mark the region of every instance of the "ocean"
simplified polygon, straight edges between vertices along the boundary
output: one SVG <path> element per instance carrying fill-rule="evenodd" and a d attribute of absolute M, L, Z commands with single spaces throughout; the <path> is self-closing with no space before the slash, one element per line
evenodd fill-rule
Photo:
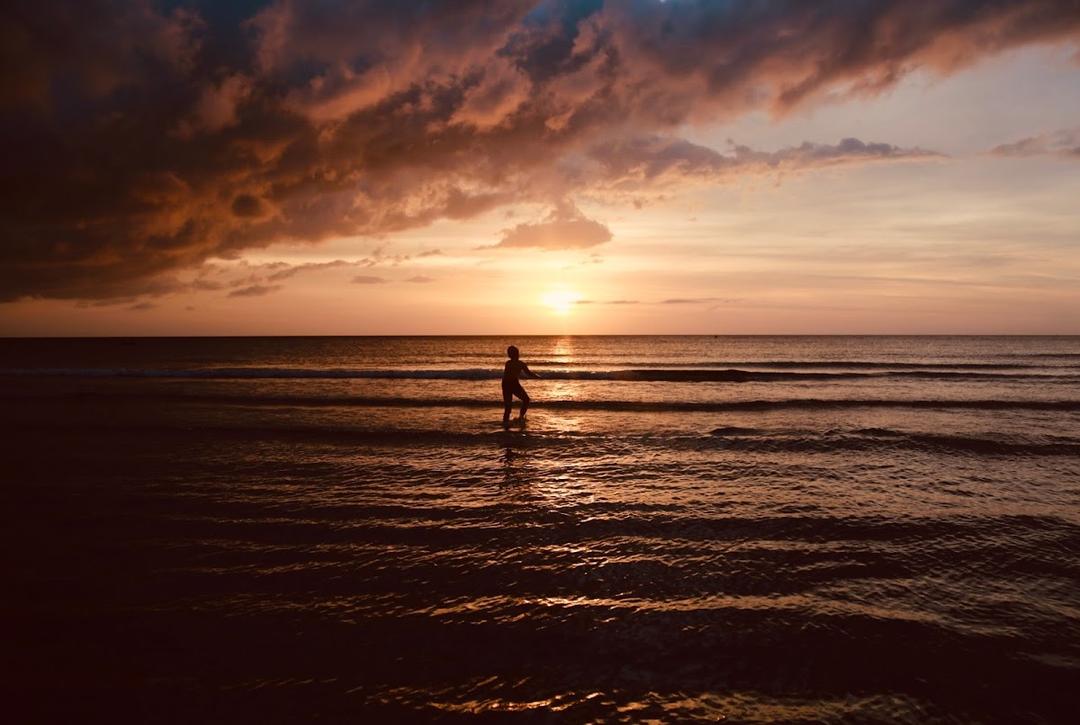
<path fill-rule="evenodd" d="M 0 339 L 4 493 L 5 709 L 17 722 L 569 722 L 1042 723 L 1075 721 L 1080 694 L 1080 337 L 592 337 Z M 499 381 L 508 343 L 542 379 L 523 381 L 533 400 L 526 424 L 503 429 Z"/>

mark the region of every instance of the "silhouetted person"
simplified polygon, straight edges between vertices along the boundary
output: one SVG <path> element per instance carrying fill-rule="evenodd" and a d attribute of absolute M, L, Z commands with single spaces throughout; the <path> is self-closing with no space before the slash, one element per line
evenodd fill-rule
<path fill-rule="evenodd" d="M 510 346 L 507 350 L 508 360 L 505 365 L 502 381 L 502 390 L 504 402 L 504 412 L 503 421 L 504 425 L 508 425 L 514 395 L 518 397 L 522 402 L 520 410 L 520 418 L 524 420 L 530 400 L 528 395 L 521 385 L 519 378 L 523 374 L 532 378 L 541 377 L 531 371 L 526 364 L 519 359 L 520 352 L 516 346 Z"/>

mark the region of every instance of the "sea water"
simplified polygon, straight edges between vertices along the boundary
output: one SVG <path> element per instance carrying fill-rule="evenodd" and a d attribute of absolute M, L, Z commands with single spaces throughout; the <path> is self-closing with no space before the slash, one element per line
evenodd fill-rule
<path fill-rule="evenodd" d="M 476 716 L 514 721 L 625 722 L 727 719 L 732 722 L 1065 722 L 1076 714 L 1080 661 L 1080 337 L 582 337 L 403 337 L 0 340 L 7 611 L 10 628 L 7 685 L 38 719 L 162 721 L 449 721 Z M 523 381 L 533 401 L 527 420 L 503 429 L 499 379 L 509 343 L 541 378 Z"/>

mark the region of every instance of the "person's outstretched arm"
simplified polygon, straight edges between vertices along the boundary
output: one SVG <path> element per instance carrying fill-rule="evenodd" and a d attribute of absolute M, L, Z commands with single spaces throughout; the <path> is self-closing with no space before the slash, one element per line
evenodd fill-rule
<path fill-rule="evenodd" d="M 526 374 L 532 378 L 537 379 L 541 377 L 531 370 L 526 364 L 522 363 L 522 369 Z"/>

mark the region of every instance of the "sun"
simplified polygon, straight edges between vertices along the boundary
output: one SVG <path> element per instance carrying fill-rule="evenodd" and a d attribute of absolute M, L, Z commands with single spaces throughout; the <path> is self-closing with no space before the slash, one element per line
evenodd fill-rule
<path fill-rule="evenodd" d="M 559 289 L 546 292 L 541 298 L 542 303 L 558 314 L 563 315 L 568 314 L 573 307 L 580 300 L 580 296 L 575 292 L 564 289 Z"/>

